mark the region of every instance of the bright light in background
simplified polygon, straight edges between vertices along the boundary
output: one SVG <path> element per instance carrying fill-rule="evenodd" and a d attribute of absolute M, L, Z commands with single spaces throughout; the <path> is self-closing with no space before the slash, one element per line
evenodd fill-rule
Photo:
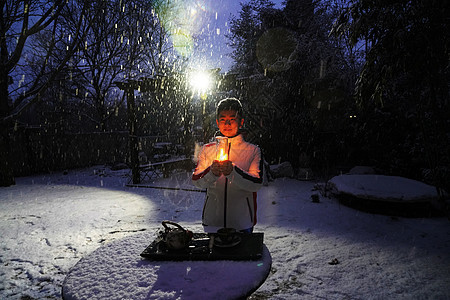
<path fill-rule="evenodd" d="M 194 35 L 201 31 L 203 25 L 202 16 L 198 14 L 202 7 L 196 4 L 195 1 L 177 0 L 167 0 L 165 1 L 157 1 L 155 7 L 155 11 L 161 24 L 168 33 L 174 49 L 180 55 L 186 57 L 191 57 L 194 47 Z"/>
<path fill-rule="evenodd" d="M 235 1 L 225 0 L 165 0 L 155 2 L 155 12 L 164 30 L 169 33 L 169 37 L 176 55 L 179 55 L 189 60 L 191 65 L 197 65 L 200 61 L 205 68 L 213 68 L 220 67 L 223 71 L 228 71 L 233 63 L 231 56 L 232 50 L 227 43 L 226 34 L 230 32 L 229 22 L 231 16 L 239 16 L 241 8 L 241 3 L 249 3 L 250 0 Z M 282 8 L 281 4 L 283 0 L 272 0 L 275 4 L 275 8 Z"/>
<path fill-rule="evenodd" d="M 191 87 L 193 91 L 201 94 L 201 96 L 206 95 L 206 92 L 210 90 L 212 87 L 213 79 L 212 81 L 211 75 L 207 72 L 203 70 L 197 70 L 189 74 L 189 82 Z"/>

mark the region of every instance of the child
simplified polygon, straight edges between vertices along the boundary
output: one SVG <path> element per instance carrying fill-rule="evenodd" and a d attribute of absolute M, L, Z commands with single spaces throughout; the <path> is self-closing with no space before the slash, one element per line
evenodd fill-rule
<path fill-rule="evenodd" d="M 222 161 L 217 161 L 217 154 L 216 143 L 205 144 L 199 154 L 197 166 L 192 176 L 193 184 L 198 187 L 208 189 L 202 215 L 202 220 L 205 232 L 214 232 L 223 227 L 233 228 L 242 232 L 251 233 L 256 222 L 256 191 L 262 186 L 262 161 L 259 147 L 244 141 L 240 130 L 244 123 L 241 101 L 234 98 L 227 98 L 219 102 L 216 111 L 216 122 L 221 134 L 228 138 L 228 160 Z"/>

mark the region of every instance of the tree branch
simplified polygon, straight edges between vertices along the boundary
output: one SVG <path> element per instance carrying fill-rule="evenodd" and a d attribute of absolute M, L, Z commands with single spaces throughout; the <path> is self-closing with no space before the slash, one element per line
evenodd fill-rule
<path fill-rule="evenodd" d="M 22 29 L 16 46 L 14 51 L 7 62 L 3 66 L 9 73 L 18 63 L 22 55 L 23 49 L 28 38 L 32 35 L 37 33 L 45 28 L 58 17 L 66 2 L 63 0 L 59 0 L 54 3 L 50 9 L 46 11 L 36 23 L 29 29 L 27 28 L 29 23 L 29 18 L 30 0 L 24 2 L 24 17 L 22 25 Z M 48 17 L 51 15 L 50 19 Z"/>

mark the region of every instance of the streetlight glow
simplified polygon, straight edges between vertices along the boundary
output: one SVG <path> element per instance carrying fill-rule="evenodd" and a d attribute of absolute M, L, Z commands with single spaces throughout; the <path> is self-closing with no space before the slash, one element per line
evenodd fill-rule
<path fill-rule="evenodd" d="M 193 90 L 201 94 L 203 94 L 207 92 L 211 87 L 212 83 L 212 79 L 209 73 L 199 70 L 200 71 L 195 71 L 190 74 L 190 84 Z"/>

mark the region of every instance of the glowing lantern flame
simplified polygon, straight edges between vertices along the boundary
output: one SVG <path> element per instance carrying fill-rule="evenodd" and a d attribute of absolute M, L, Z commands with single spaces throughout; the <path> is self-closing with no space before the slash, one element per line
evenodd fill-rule
<path fill-rule="evenodd" d="M 228 160 L 228 138 L 226 137 L 216 137 L 217 145 L 216 151 L 217 155 L 216 159 L 219 161 L 224 161 Z"/>
<path fill-rule="evenodd" d="M 219 151 L 219 153 L 217 159 L 219 161 L 223 161 L 228 160 L 228 156 L 226 152 L 225 152 L 223 148 L 222 147 Z"/>

